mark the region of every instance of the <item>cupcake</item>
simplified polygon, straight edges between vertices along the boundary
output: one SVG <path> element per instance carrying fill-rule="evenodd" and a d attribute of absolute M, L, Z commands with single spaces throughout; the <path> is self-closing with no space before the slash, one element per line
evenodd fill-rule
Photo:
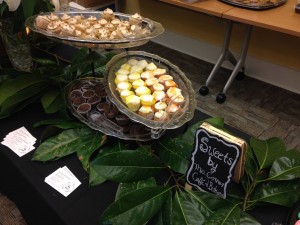
<path fill-rule="evenodd" d="M 137 66 L 140 66 L 143 70 L 148 64 L 149 63 L 145 60 L 139 60 L 137 64 Z"/>
<path fill-rule="evenodd" d="M 124 69 L 125 70 L 130 71 L 131 67 L 132 66 L 128 63 L 125 63 L 121 65 L 120 68 L 120 69 Z"/>
<path fill-rule="evenodd" d="M 172 104 L 174 103 L 170 104 L 169 104 L 166 110 L 166 112 L 170 115 L 174 115 L 179 112 L 181 111 L 180 105 L 179 107 L 177 104 Z"/>
<path fill-rule="evenodd" d="M 166 88 L 167 89 L 168 89 L 172 87 L 177 87 L 176 81 L 175 83 L 173 80 L 167 80 L 167 82 L 166 80 L 164 84 Z"/>
<path fill-rule="evenodd" d="M 118 74 L 114 80 L 115 84 L 118 84 L 122 82 L 128 82 L 128 76 L 125 74 Z"/>
<path fill-rule="evenodd" d="M 156 83 L 158 83 L 158 79 L 156 78 L 150 78 L 146 80 L 145 81 L 146 86 L 150 87 L 151 86 L 155 84 Z"/>
<path fill-rule="evenodd" d="M 120 68 L 115 74 L 115 75 L 122 74 L 128 75 L 130 72 L 130 70 L 122 68 Z"/>
<path fill-rule="evenodd" d="M 133 83 L 135 81 L 140 79 L 141 77 L 139 73 L 132 73 L 130 74 L 129 74 L 128 78 L 129 82 Z"/>
<path fill-rule="evenodd" d="M 123 102 L 125 103 L 126 102 L 126 98 L 131 95 L 134 95 L 134 92 L 127 89 L 124 90 L 120 92 L 120 96 Z"/>
<path fill-rule="evenodd" d="M 145 69 L 148 70 L 152 71 L 153 70 L 157 69 L 157 66 L 152 62 L 148 64 Z"/>
<path fill-rule="evenodd" d="M 162 75 L 166 74 L 166 69 L 156 68 L 158 69 L 153 70 L 154 77 L 155 76 L 157 76 L 158 77 Z"/>
<path fill-rule="evenodd" d="M 92 104 L 90 105 L 95 105 L 101 101 L 101 97 L 100 97 L 96 95 L 87 99 L 87 103 Z"/>
<path fill-rule="evenodd" d="M 166 93 L 164 91 L 158 90 L 159 91 L 154 91 L 152 95 L 153 95 L 154 98 L 158 101 L 164 101 L 166 96 Z"/>
<path fill-rule="evenodd" d="M 156 99 L 152 96 L 154 95 L 149 94 L 145 94 L 140 96 L 141 102 L 142 105 L 147 106 L 152 106 L 156 103 Z"/>
<path fill-rule="evenodd" d="M 139 110 L 141 102 L 140 104 L 140 97 L 139 97 L 135 95 L 131 95 L 129 96 L 125 99 L 125 103 L 130 111 L 131 111 L 135 112 Z"/>
<path fill-rule="evenodd" d="M 91 90 L 85 90 L 82 94 L 83 97 L 86 98 L 90 98 L 94 96 L 95 96 L 95 91 Z"/>
<path fill-rule="evenodd" d="M 117 123 L 117 124 L 121 126 L 125 126 L 129 124 L 130 122 L 130 121 L 129 117 L 123 114 L 118 114 L 118 116 L 117 114 L 115 118 Z"/>
<path fill-rule="evenodd" d="M 88 103 L 83 103 L 79 105 L 77 109 L 77 112 L 80 114 L 85 114 L 91 110 L 91 105 Z"/>
<path fill-rule="evenodd" d="M 76 24 L 73 26 L 75 26 L 77 30 L 79 30 L 83 32 L 85 32 L 85 30 L 90 26 L 86 24 L 88 23 L 83 22 L 81 23 Z"/>
<path fill-rule="evenodd" d="M 75 15 L 73 18 L 77 20 L 78 24 L 79 23 L 81 22 L 85 19 L 83 15 Z"/>
<path fill-rule="evenodd" d="M 171 103 L 179 105 L 183 103 L 185 99 L 182 95 L 176 95 L 178 96 L 173 96 L 173 97 L 169 99 Z"/>
<path fill-rule="evenodd" d="M 161 75 L 161 77 L 160 75 L 158 79 L 159 81 L 159 82 L 164 84 L 165 82 L 169 80 L 173 80 L 173 77 L 170 75 Z"/>
<path fill-rule="evenodd" d="M 143 71 L 143 67 L 142 67 L 139 65 L 133 65 L 130 70 L 130 73 L 137 73 L 141 74 Z"/>
<path fill-rule="evenodd" d="M 58 15 L 54 14 L 55 13 L 51 13 L 48 17 L 51 21 L 59 21 L 59 19 Z"/>
<path fill-rule="evenodd" d="M 160 102 L 158 102 L 154 105 L 154 109 L 155 111 L 166 110 L 167 108 L 167 103 L 159 101 Z"/>
<path fill-rule="evenodd" d="M 132 86 L 129 82 L 121 82 L 117 84 L 117 90 L 120 92 L 124 90 L 130 90 Z"/>
<path fill-rule="evenodd" d="M 110 21 L 114 19 L 115 17 L 113 10 L 112 10 L 108 8 L 104 10 L 101 16 L 102 18 L 108 20 L 106 21 Z"/>
<path fill-rule="evenodd" d="M 139 80 L 135 80 L 132 84 L 132 86 L 135 90 L 136 89 L 141 86 L 145 86 L 145 82 L 141 79 L 137 79 Z"/>
<path fill-rule="evenodd" d="M 88 22 L 92 25 L 96 24 L 98 19 L 94 16 L 89 16 L 87 19 Z"/>
<path fill-rule="evenodd" d="M 151 94 L 151 90 L 147 87 L 145 86 L 141 86 L 135 89 L 135 91 L 136 95 L 138 96 L 147 95 Z"/>
<path fill-rule="evenodd" d="M 140 107 L 138 111 L 138 113 L 139 115 L 148 119 L 152 119 L 154 115 L 154 111 L 152 107 L 150 106 L 144 106 L 144 105 Z"/>
<path fill-rule="evenodd" d="M 153 120 L 154 119 L 156 121 L 162 121 L 160 122 L 166 121 L 168 120 L 168 116 L 169 116 L 167 112 L 163 110 L 158 110 L 160 111 L 155 112 Z"/>
<path fill-rule="evenodd" d="M 121 21 L 118 19 L 116 18 L 112 20 L 111 23 L 113 25 L 116 27 L 119 26 L 119 25 Z"/>
<path fill-rule="evenodd" d="M 160 83 L 156 83 L 154 84 L 150 87 L 150 88 L 152 92 L 157 91 L 164 91 L 165 89 L 164 85 Z"/>
<path fill-rule="evenodd" d="M 96 107 L 97 109 L 100 113 L 104 113 L 106 111 L 110 109 L 111 105 L 107 102 L 102 102 L 98 103 Z"/>
<path fill-rule="evenodd" d="M 140 14 L 136 13 L 134 14 L 129 17 L 129 21 L 131 25 L 141 25 L 142 21 L 142 18 Z"/>
<path fill-rule="evenodd" d="M 154 73 L 153 75 L 152 71 L 145 71 L 141 73 L 141 79 L 146 80 L 152 78 L 154 78 Z"/>
<path fill-rule="evenodd" d="M 138 60 L 134 59 L 130 59 L 130 61 L 129 59 L 127 63 L 131 65 L 132 66 L 137 65 L 138 64 Z"/>
<path fill-rule="evenodd" d="M 74 18 L 71 18 L 66 22 L 71 25 L 74 25 L 78 24 L 78 20 L 77 19 L 73 17 Z"/>
<path fill-rule="evenodd" d="M 73 25 L 65 24 L 63 24 L 61 30 L 61 34 L 65 36 L 74 36 L 75 28 Z"/>
<path fill-rule="evenodd" d="M 169 98 L 173 98 L 172 97 L 181 95 L 181 89 L 174 87 L 172 87 L 168 89 L 166 93 Z"/>

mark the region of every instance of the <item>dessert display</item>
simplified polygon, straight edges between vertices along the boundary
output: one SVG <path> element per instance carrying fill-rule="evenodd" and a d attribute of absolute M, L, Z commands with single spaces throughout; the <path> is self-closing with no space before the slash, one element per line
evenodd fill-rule
<path fill-rule="evenodd" d="M 103 11 L 84 11 L 56 12 L 40 14 L 30 17 L 26 20 L 26 26 L 34 31 L 56 39 L 68 44 L 74 45 L 79 47 L 102 48 L 120 48 L 137 46 L 146 43 L 151 38 L 155 37 L 164 31 L 163 27 L 159 23 L 143 17 L 137 13 L 131 15 L 114 12 L 108 8 Z"/>
<path fill-rule="evenodd" d="M 127 51 L 113 57 L 107 65 L 106 78 L 108 83 L 106 87 L 109 99 L 114 102 L 118 109 L 134 121 L 141 123 L 151 128 L 158 129 L 173 129 L 179 127 L 192 118 L 193 116 L 196 104 L 195 99 L 195 95 L 191 83 L 180 69 L 168 61 L 158 56 L 146 52 L 136 51 Z"/>
<path fill-rule="evenodd" d="M 100 131 L 106 134 L 127 140 L 134 140 L 145 141 L 160 137 L 164 132 L 164 130 L 154 131 L 150 128 L 144 125 L 131 120 L 128 116 L 118 110 L 118 109 L 107 97 L 103 80 L 102 78 L 84 78 L 73 82 L 66 87 L 66 98 L 67 104 L 74 116 L 92 128 Z M 147 113 L 147 110 L 141 111 Z"/>
<path fill-rule="evenodd" d="M 239 6 L 244 8 L 255 9 L 259 10 L 260 9 L 264 9 L 276 7 L 286 2 L 286 0 L 220 0 L 226 3 L 233 4 L 231 5 Z"/>

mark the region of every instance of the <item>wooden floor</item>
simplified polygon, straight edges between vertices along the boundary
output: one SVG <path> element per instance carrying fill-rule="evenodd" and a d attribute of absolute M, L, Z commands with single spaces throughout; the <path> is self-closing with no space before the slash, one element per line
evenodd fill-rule
<path fill-rule="evenodd" d="M 246 76 L 242 81 L 236 79 L 226 94 L 228 99 L 222 104 L 217 103 L 215 100 L 217 94 L 221 92 L 230 74 L 230 70 L 221 69 L 210 85 L 210 93 L 206 96 L 197 95 L 197 106 L 199 110 L 214 117 L 223 117 L 226 123 L 255 137 L 266 139 L 272 137 L 280 137 L 286 144 L 287 148 L 295 148 L 300 150 L 300 95 L 282 89 L 251 78 Z M 157 44 L 151 42 L 143 46 L 132 49 L 130 50 L 140 50 L 156 54 L 168 60 L 180 68 L 192 82 L 196 92 L 198 92 L 200 86 L 204 84 L 214 65 L 181 53 Z M 0 225 L 24 225 L 26 224 L 16 206 L 3 195 L 0 194 Z"/>

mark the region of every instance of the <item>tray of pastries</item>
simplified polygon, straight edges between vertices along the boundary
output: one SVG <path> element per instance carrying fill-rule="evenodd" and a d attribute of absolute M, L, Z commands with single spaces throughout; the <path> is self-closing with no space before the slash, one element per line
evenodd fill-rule
<path fill-rule="evenodd" d="M 121 139 L 128 140 L 146 141 L 159 138 L 166 131 L 162 129 L 152 129 L 144 125 L 130 119 L 127 115 L 123 113 L 108 99 L 103 78 L 88 77 L 76 80 L 67 85 L 65 91 L 65 96 L 67 105 L 73 115 L 81 121 L 93 129 L 97 130 L 107 135 L 113 136 Z"/>
<path fill-rule="evenodd" d="M 195 94 L 190 81 L 180 69 L 167 60 L 156 55 L 141 51 L 126 51 L 115 56 L 108 62 L 105 80 L 107 82 L 106 91 L 110 100 L 116 105 L 118 109 L 132 120 L 154 129 L 174 129 L 179 127 L 190 120 L 194 115 L 194 111 L 196 107 Z"/>
<path fill-rule="evenodd" d="M 223 2 L 236 6 L 244 8 L 252 9 L 256 10 L 260 10 L 272 8 L 279 6 L 285 3 L 288 0 L 220 0 Z"/>
<path fill-rule="evenodd" d="M 147 18 L 143 18 L 140 14 L 136 13 L 131 15 L 115 12 L 108 8 L 103 11 L 65 11 L 48 13 L 44 13 L 30 17 L 26 20 L 25 25 L 35 32 L 45 35 L 48 37 L 67 44 L 79 47 L 116 49 L 119 48 L 125 48 L 137 46 L 147 43 L 150 39 L 155 37 L 164 32 L 164 29 L 160 23 L 151 20 Z"/>

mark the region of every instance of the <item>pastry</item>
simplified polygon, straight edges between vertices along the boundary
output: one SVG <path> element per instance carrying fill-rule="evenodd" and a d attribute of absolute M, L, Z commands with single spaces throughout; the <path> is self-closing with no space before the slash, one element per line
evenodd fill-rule
<path fill-rule="evenodd" d="M 154 120 L 157 121 L 161 121 L 161 122 L 169 120 L 168 119 L 168 114 L 167 112 L 163 110 L 158 110 L 160 111 L 155 112 L 154 116 Z"/>
<path fill-rule="evenodd" d="M 71 17 L 67 14 L 63 14 L 63 17 L 62 15 L 61 19 L 63 22 L 67 22 Z"/>
<path fill-rule="evenodd" d="M 132 95 L 128 96 L 125 100 L 125 104 L 127 105 L 128 109 L 135 112 L 139 110 L 140 106 L 140 97 L 139 97 L 135 95 Z"/>
<path fill-rule="evenodd" d="M 48 17 L 44 16 L 39 16 L 41 15 L 37 16 L 36 21 L 36 25 L 37 27 L 42 29 L 46 29 L 49 24 L 51 21 Z"/>
<path fill-rule="evenodd" d="M 61 31 L 61 25 L 60 27 L 61 22 L 59 21 L 52 21 L 54 22 L 50 22 L 47 27 L 46 30 L 51 33 L 59 34 Z"/>
<path fill-rule="evenodd" d="M 114 81 L 117 85 L 118 84 L 122 82 L 127 82 L 128 80 L 128 76 L 125 74 L 118 74 L 115 79 Z"/>
<path fill-rule="evenodd" d="M 157 101 L 164 101 L 166 96 L 165 92 L 160 90 L 156 91 L 154 91 L 153 94 L 152 94 Z"/>
<path fill-rule="evenodd" d="M 130 90 L 132 86 L 129 82 L 121 82 L 117 84 L 117 90 L 120 92 L 127 89 L 128 90 Z"/>
<path fill-rule="evenodd" d="M 136 80 L 132 83 L 132 87 L 135 89 L 136 89 L 141 86 L 145 86 L 145 82 L 143 80 L 139 79 L 137 80 Z"/>
<path fill-rule="evenodd" d="M 136 95 L 139 96 L 151 94 L 151 90 L 147 87 L 145 86 L 141 86 L 135 89 L 135 91 Z"/>
<path fill-rule="evenodd" d="M 123 90 L 120 92 L 120 96 L 123 102 L 125 103 L 126 102 L 126 98 L 131 95 L 134 95 L 134 92 L 127 89 L 124 90 Z"/>
<path fill-rule="evenodd" d="M 141 74 L 143 72 L 143 68 L 141 66 L 137 65 L 133 65 L 130 70 L 130 73 L 137 73 Z"/>
<path fill-rule="evenodd" d="M 155 76 L 157 76 L 158 77 L 162 75 L 166 74 L 166 69 L 156 68 L 158 69 L 153 70 L 154 77 Z"/>
<path fill-rule="evenodd" d="M 129 70 L 120 68 L 115 74 L 116 75 L 123 74 L 126 75 L 127 75 L 131 72 Z"/>
<path fill-rule="evenodd" d="M 177 84 L 172 80 L 167 80 L 167 82 L 166 80 L 164 84 L 167 90 L 168 89 L 171 87 L 177 87 Z"/>
<path fill-rule="evenodd" d="M 101 18 L 98 22 L 101 26 L 105 26 L 108 22 L 106 19 Z"/>
<path fill-rule="evenodd" d="M 120 68 L 126 70 L 130 71 L 131 67 L 132 66 L 128 63 L 123 63 L 125 64 L 122 64 Z"/>
<path fill-rule="evenodd" d="M 157 66 L 152 62 L 150 63 L 146 66 L 146 70 L 152 70 L 150 71 L 157 69 Z"/>
<path fill-rule="evenodd" d="M 166 110 L 167 106 L 167 103 L 165 102 L 160 101 L 158 102 L 154 105 L 154 110 L 157 111 L 162 110 Z"/>
<path fill-rule="evenodd" d="M 146 80 L 152 78 L 154 78 L 154 76 L 152 72 L 153 71 L 145 71 L 141 73 L 141 79 Z"/>
<path fill-rule="evenodd" d="M 172 87 L 168 89 L 166 93 L 169 98 L 173 98 L 172 97 L 181 95 L 181 89 L 174 87 Z"/>
<path fill-rule="evenodd" d="M 96 24 L 98 20 L 95 16 L 89 16 L 87 19 L 88 22 L 92 25 Z"/>
<path fill-rule="evenodd" d="M 144 105 L 140 107 L 138 111 L 138 114 L 148 119 L 152 119 L 154 115 L 154 111 L 152 107 L 150 106 L 146 106 Z"/>
<path fill-rule="evenodd" d="M 110 21 L 114 19 L 115 17 L 113 10 L 112 10 L 108 8 L 104 10 L 101 16 L 102 18 L 108 20 L 106 21 Z"/>
<path fill-rule="evenodd" d="M 170 98 L 169 99 L 170 102 L 175 104 L 179 105 L 183 103 L 185 99 L 182 95 L 176 95 L 178 96 L 174 96 Z"/>
<path fill-rule="evenodd" d="M 181 110 L 180 106 L 179 106 L 176 104 L 170 103 L 172 104 L 169 104 L 166 110 L 166 112 L 170 115 L 174 115 L 180 111 Z"/>
<path fill-rule="evenodd" d="M 149 94 L 145 94 L 140 96 L 142 106 L 143 105 L 148 106 L 152 106 L 156 103 L 156 99 L 152 96 L 154 95 Z"/>
<path fill-rule="evenodd" d="M 127 63 L 133 66 L 136 65 L 137 65 L 138 61 L 139 60 L 134 59 L 130 59 L 130 61 L 129 59 Z"/>
<path fill-rule="evenodd" d="M 138 61 L 137 65 L 141 67 L 143 70 L 148 64 L 146 60 L 141 60 L 139 61 Z"/>
<path fill-rule="evenodd" d="M 139 73 L 132 73 L 128 75 L 129 82 L 133 83 L 135 81 L 140 79 L 141 77 Z"/>
<path fill-rule="evenodd" d="M 161 77 L 160 75 L 158 79 L 160 83 L 164 84 L 165 82 L 165 81 L 169 80 L 173 80 L 173 77 L 170 75 L 161 75 Z"/>
<path fill-rule="evenodd" d="M 148 78 L 150 79 L 146 79 L 145 82 L 146 86 L 150 87 L 151 86 L 155 84 L 156 83 L 158 83 L 158 79 L 156 78 Z"/>
<path fill-rule="evenodd" d="M 131 25 L 141 25 L 142 21 L 142 18 L 140 14 L 136 13 L 134 14 L 129 17 L 129 21 Z"/>
<path fill-rule="evenodd" d="M 165 89 L 164 85 L 160 83 L 156 83 L 154 84 L 150 87 L 152 92 L 157 91 L 164 91 Z"/>

